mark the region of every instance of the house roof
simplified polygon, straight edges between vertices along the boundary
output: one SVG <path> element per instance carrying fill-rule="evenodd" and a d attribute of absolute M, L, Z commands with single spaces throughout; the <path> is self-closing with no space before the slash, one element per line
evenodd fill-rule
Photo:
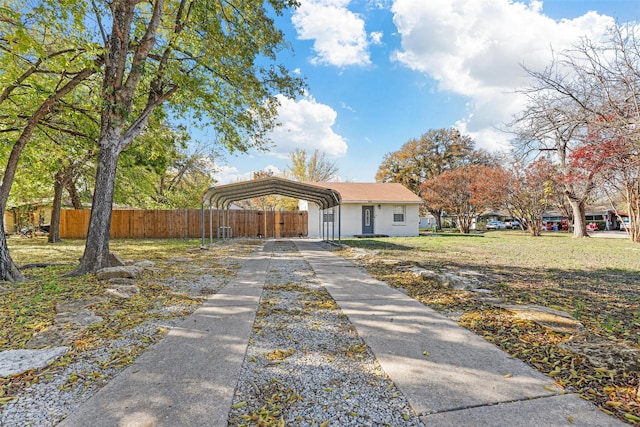
<path fill-rule="evenodd" d="M 421 203 L 421 198 L 399 183 L 383 183 L 377 182 L 363 183 L 341 182 L 310 182 L 310 184 L 338 191 L 342 199 L 342 203 Z"/>
<path fill-rule="evenodd" d="M 299 182 L 277 177 L 264 178 L 211 187 L 203 193 L 202 202 L 225 208 L 235 201 L 272 194 L 277 194 L 310 201 L 315 203 L 323 209 L 329 208 L 344 203 L 421 203 L 421 198 L 399 183 L 376 183 L 322 182 Z"/>

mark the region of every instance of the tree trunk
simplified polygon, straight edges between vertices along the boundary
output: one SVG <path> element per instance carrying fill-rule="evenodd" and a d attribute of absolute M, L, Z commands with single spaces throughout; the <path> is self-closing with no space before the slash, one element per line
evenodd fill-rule
<path fill-rule="evenodd" d="M 537 237 L 541 236 L 541 234 L 542 220 L 535 219 L 537 220 L 531 220 L 527 221 L 527 227 L 529 232 L 532 237 Z"/>
<path fill-rule="evenodd" d="M 427 209 L 429 213 L 433 216 L 434 216 L 436 223 L 436 228 L 437 230 L 441 230 L 442 228 L 441 217 L 442 211 L 440 210 L 435 210 Z"/>
<path fill-rule="evenodd" d="M 78 85 L 96 72 L 97 66 L 95 71 L 92 67 L 78 73 L 66 84 L 48 97 L 40 106 L 28 120 L 22 132 L 14 144 L 5 169 L 2 183 L 0 186 L 0 214 L 4 215 L 10 192 L 17 169 L 19 159 L 23 150 L 33 134 L 37 125 L 42 118 L 46 116 L 57 103 L 61 99 Z M 6 241 L 6 236 L 4 228 L 4 221 L 0 221 L 0 280 L 5 281 L 18 281 L 25 280 L 11 259 Z"/>
<path fill-rule="evenodd" d="M 81 197 L 78 193 L 76 186 L 76 179 L 71 176 L 68 176 L 64 185 L 70 196 L 72 205 L 73 205 L 74 209 L 83 209 Z M 70 174 L 76 172 L 69 171 Z"/>
<path fill-rule="evenodd" d="M 16 142 L 13 147 L 6 165 L 2 182 L 0 186 L 0 214 L 4 215 L 10 192 L 18 165 L 19 158 L 27 142 L 33 131 L 35 124 L 31 127 L 27 127 L 21 136 Z M 0 221 L 0 280 L 3 281 L 15 282 L 24 280 L 24 276 L 20 272 L 14 263 L 10 255 L 6 240 L 6 233 L 4 227 L 4 221 Z"/>
<path fill-rule="evenodd" d="M 573 237 L 578 238 L 589 237 L 586 228 L 585 206 L 583 201 L 576 200 L 572 198 L 567 196 L 567 198 L 572 210 L 573 220 Z"/>
<path fill-rule="evenodd" d="M 109 249 L 111 216 L 117 164 L 120 152 L 117 148 L 118 142 L 118 137 L 116 133 L 100 144 L 93 199 L 85 250 L 79 265 L 69 276 L 75 276 L 95 272 L 102 268 L 109 267 Z"/>
<path fill-rule="evenodd" d="M 56 172 L 54 179 L 54 194 L 52 206 L 50 228 L 48 238 L 48 243 L 55 243 L 60 242 L 60 221 L 63 186 L 63 174 L 62 169 Z"/>
<path fill-rule="evenodd" d="M 637 185 L 628 186 L 626 190 L 628 211 L 629 219 L 629 227 L 628 231 L 631 241 L 636 242 L 640 242 L 640 195 L 637 190 Z"/>
<path fill-rule="evenodd" d="M 2 280 L 12 282 L 23 281 L 24 277 L 14 263 L 10 256 L 9 251 L 7 244 L 3 221 L 0 221 L 0 264 L 2 267 L 1 275 L 2 273 Z"/>

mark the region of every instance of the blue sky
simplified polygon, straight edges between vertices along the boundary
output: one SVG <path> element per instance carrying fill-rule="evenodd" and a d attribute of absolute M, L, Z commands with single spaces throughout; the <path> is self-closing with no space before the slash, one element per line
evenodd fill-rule
<path fill-rule="evenodd" d="M 430 129 L 455 127 L 474 138 L 477 147 L 493 151 L 509 149 L 509 135 L 499 130 L 522 106 L 522 101 L 513 91 L 528 83 L 520 64 L 537 70 L 549 63 L 551 51 L 568 48 L 582 36 L 598 41 L 612 23 L 640 22 L 640 0 L 545 0 L 541 1 L 489 0 L 300 0 L 301 6 L 276 21 L 292 45 L 292 51 L 280 58 L 288 67 L 306 78 L 309 90 L 306 96 L 294 101 L 283 99 L 279 117 L 282 126 L 271 136 L 275 144 L 270 151 L 226 156 L 216 160 L 218 172 L 214 175 L 220 184 L 250 179 L 253 171 L 269 169 L 277 173 L 286 169 L 289 153 L 297 147 L 311 152 L 317 148 L 338 165 L 341 181 L 372 182 L 384 155 L 399 148 L 409 139 L 419 137 Z"/>

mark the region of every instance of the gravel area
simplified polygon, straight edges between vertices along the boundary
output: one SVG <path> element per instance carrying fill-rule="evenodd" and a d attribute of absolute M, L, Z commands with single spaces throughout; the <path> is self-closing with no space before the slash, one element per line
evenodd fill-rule
<path fill-rule="evenodd" d="M 358 336 L 354 328 L 327 292 L 318 282 L 313 271 L 290 241 L 278 241 L 274 244 L 272 257 L 252 336 L 238 384 L 229 418 L 229 426 L 283 425 L 297 426 L 422 426 L 406 399 L 382 370 L 364 341 Z"/>
<path fill-rule="evenodd" d="M 106 345 L 77 355 L 72 363 L 60 369 L 54 365 L 45 372 L 42 379 L 26 388 L 17 399 L 12 400 L 5 405 L 0 418 L 0 426 L 15 427 L 30 426 L 45 427 L 54 426 L 87 399 L 97 392 L 107 382 L 126 367 L 115 363 L 117 356 L 141 353 L 163 336 L 162 329 L 179 323 L 179 318 L 169 321 L 153 321 L 129 330 L 124 337 L 111 341 Z"/>
<path fill-rule="evenodd" d="M 315 277 L 315 273 L 290 241 L 276 241 L 268 245 L 273 251 L 265 287 L 229 415 L 229 426 L 422 426 L 406 399 L 383 371 L 366 344 L 357 334 L 353 326 Z M 54 426 L 123 369 L 122 356 L 128 354 L 133 358 L 163 337 L 163 330 L 181 321 L 179 317 L 171 320 L 153 320 L 130 330 L 122 337 L 93 350 L 74 355 L 72 360 L 58 367 L 54 365 L 39 373 L 41 379 L 23 390 L 18 398 L 0 406 L 0 426 Z M 243 250 L 235 256 L 231 247 L 229 270 L 220 274 L 194 264 L 186 276 L 176 277 L 163 283 L 177 291 L 197 295 L 215 293 L 227 283 L 242 260 Z M 160 310 L 181 312 L 182 307 L 165 307 Z M 183 265 L 191 262 L 185 259 L 171 261 Z"/>

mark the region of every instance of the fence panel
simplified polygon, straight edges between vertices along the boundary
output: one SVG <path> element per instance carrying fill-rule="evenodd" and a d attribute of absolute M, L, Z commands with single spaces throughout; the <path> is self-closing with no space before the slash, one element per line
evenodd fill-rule
<path fill-rule="evenodd" d="M 61 210 L 60 229 L 60 234 L 61 238 L 85 238 L 87 234 L 90 214 L 90 211 L 86 210 Z"/>
<path fill-rule="evenodd" d="M 112 210 L 110 237 L 115 238 L 197 238 L 202 236 L 202 211 L 197 209 L 182 210 Z M 205 210 L 204 227 L 206 236 L 209 236 L 211 214 L 213 235 L 217 236 L 218 224 L 219 220 L 232 228 L 233 236 L 242 237 L 300 237 L 307 236 L 308 230 L 308 213 L 304 211 L 284 211 L 280 212 L 266 211 L 232 210 L 227 211 Z M 86 238 L 91 210 L 66 210 L 61 210 L 60 229 L 60 238 Z M 223 214 L 227 220 L 223 221 Z"/>

